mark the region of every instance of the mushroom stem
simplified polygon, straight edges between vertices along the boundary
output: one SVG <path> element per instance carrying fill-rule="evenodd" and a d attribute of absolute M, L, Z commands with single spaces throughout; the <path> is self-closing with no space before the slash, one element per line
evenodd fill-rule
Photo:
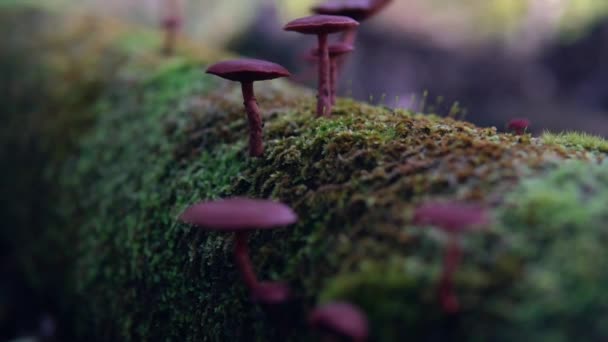
<path fill-rule="evenodd" d="M 358 28 L 353 28 L 346 31 L 345 31 L 342 37 L 342 42 L 346 44 L 354 46 L 355 44 L 356 39 L 358 35 Z M 336 62 L 336 75 L 340 73 L 341 73 L 347 60 L 348 56 L 344 55 L 345 56 L 340 56 Z"/>
<path fill-rule="evenodd" d="M 331 112 L 331 108 L 329 84 L 330 74 L 329 70 L 330 66 L 330 62 L 328 44 L 328 34 L 318 34 L 319 58 L 319 70 L 318 91 L 317 114 L 318 117 L 323 116 L 329 116 Z"/>
<path fill-rule="evenodd" d="M 444 311 L 449 314 L 453 314 L 459 311 L 459 303 L 454 290 L 453 278 L 461 259 L 462 253 L 460 243 L 457 236 L 451 234 L 444 257 L 444 261 L 443 270 L 439 286 L 440 303 Z"/>
<path fill-rule="evenodd" d="M 337 58 L 336 57 L 332 58 L 331 57 L 330 68 L 330 90 L 331 106 L 335 105 L 336 101 L 337 85 L 338 71 L 338 67 Z"/>
<path fill-rule="evenodd" d="M 358 32 L 357 28 L 353 28 L 344 32 L 344 33 L 342 37 L 342 42 L 349 45 L 354 45 L 355 42 L 358 34 Z"/>
<path fill-rule="evenodd" d="M 179 0 L 166 0 L 164 4 L 165 6 L 165 16 L 163 21 L 164 35 L 164 40 L 163 47 L 162 51 L 164 55 L 169 56 L 173 55 L 175 51 L 176 42 L 178 33 L 181 23 L 181 17 L 180 12 L 181 12 Z"/>
<path fill-rule="evenodd" d="M 234 248 L 234 254 L 235 262 L 247 287 L 251 291 L 257 288 L 258 284 L 257 278 L 254 272 L 249 255 L 248 248 L 248 239 L 249 233 L 241 231 L 235 233 Z"/>
<path fill-rule="evenodd" d="M 163 50 L 162 50 L 165 56 L 171 56 L 174 54 L 176 42 L 177 35 L 177 31 L 176 27 L 171 25 L 167 25 L 165 28 L 165 36 Z"/>
<path fill-rule="evenodd" d="M 249 154 L 253 157 L 258 157 L 262 155 L 264 151 L 263 142 L 263 132 L 262 121 L 260 113 L 254 93 L 253 82 L 241 82 L 244 101 L 244 104 L 247 114 L 249 126 Z"/>

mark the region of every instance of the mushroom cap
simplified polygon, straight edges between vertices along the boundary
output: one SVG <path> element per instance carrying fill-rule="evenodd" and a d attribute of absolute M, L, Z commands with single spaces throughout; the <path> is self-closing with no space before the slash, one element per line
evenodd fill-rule
<path fill-rule="evenodd" d="M 448 232 L 458 232 L 468 230 L 485 225 L 489 222 L 488 216 L 486 211 L 483 207 L 468 204 L 458 203 L 426 203 L 415 209 L 413 221 L 414 224 L 426 224 L 435 226 Z"/>
<path fill-rule="evenodd" d="M 525 118 L 517 118 L 510 120 L 508 123 L 508 129 L 515 130 L 522 130 L 528 128 L 530 124 L 530 120 L 529 120 Z"/>
<path fill-rule="evenodd" d="M 358 21 L 362 21 L 367 19 L 374 15 L 393 0 L 329 0 L 312 8 L 313 12 L 318 14 L 346 16 Z"/>
<path fill-rule="evenodd" d="M 367 339 L 369 332 L 368 321 L 366 316 L 360 309 L 349 303 L 343 302 L 332 302 L 316 308 L 309 316 L 309 322 L 312 327 L 320 330 L 324 330 L 341 336 L 350 338 L 356 341 L 363 341 Z"/>
<path fill-rule="evenodd" d="M 253 289 L 252 294 L 252 300 L 255 302 L 268 305 L 279 304 L 286 302 L 291 296 L 291 291 L 289 287 L 285 284 L 280 282 L 259 282 L 257 287 Z"/>
<path fill-rule="evenodd" d="M 330 57 L 338 57 L 340 56 L 351 52 L 354 51 L 354 47 L 350 44 L 344 43 L 335 43 L 337 44 L 333 44 L 328 47 Z M 315 58 L 318 57 L 319 53 L 319 47 L 315 48 L 311 51 L 311 55 L 315 57 Z"/>
<path fill-rule="evenodd" d="M 271 229 L 292 224 L 297 221 L 297 215 L 286 205 L 281 203 L 268 200 L 261 200 L 242 198 L 233 198 L 216 201 L 204 202 L 193 205 L 188 208 L 180 215 L 180 221 L 191 224 L 213 231 L 240 231 L 266 229 Z"/>
<path fill-rule="evenodd" d="M 162 20 L 162 27 L 169 29 L 173 29 L 177 28 L 181 26 L 181 18 L 178 16 L 168 16 Z"/>
<path fill-rule="evenodd" d="M 284 28 L 285 31 L 293 31 L 305 34 L 329 34 L 347 30 L 357 27 L 359 23 L 353 19 L 345 16 L 323 15 L 313 15 L 311 16 L 305 17 L 294 20 L 287 24 Z"/>
<path fill-rule="evenodd" d="M 219 62 L 209 67 L 206 71 L 206 73 L 215 75 L 232 81 L 245 82 L 252 82 L 256 81 L 269 80 L 282 77 L 289 77 L 290 73 L 283 67 L 275 63 L 256 59 L 236 59 Z"/>

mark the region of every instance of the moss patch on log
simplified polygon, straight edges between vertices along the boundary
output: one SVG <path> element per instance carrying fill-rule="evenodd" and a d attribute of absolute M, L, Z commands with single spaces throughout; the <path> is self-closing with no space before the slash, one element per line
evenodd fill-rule
<path fill-rule="evenodd" d="M 156 54 L 153 46 L 123 32 L 106 41 L 89 33 L 102 31 L 100 25 L 86 34 L 70 36 L 62 46 L 75 46 L 82 41 L 100 44 L 93 59 L 75 59 L 77 80 L 87 74 L 85 84 L 96 84 L 89 97 L 80 92 L 82 83 L 65 77 L 63 53 L 57 49 L 57 57 L 15 62 L 15 71 L 38 65 L 50 82 L 38 104 L 58 103 L 71 122 L 58 124 L 56 132 L 36 131 L 44 139 L 64 141 L 64 129 L 77 126 L 71 121 L 86 118 L 86 131 L 75 134 L 60 158 L 52 152 L 52 163 L 41 162 L 41 168 L 53 170 L 43 184 L 52 184 L 52 203 L 43 204 L 56 218 L 39 226 L 40 235 L 21 235 L 31 280 L 40 288 L 52 285 L 64 303 L 73 336 L 108 341 L 134 341 L 149 340 L 192 341 L 309 340 L 315 335 L 305 327 L 305 314 L 314 304 L 344 298 L 362 307 L 369 316 L 373 340 L 478 340 L 511 341 L 515 338 L 558 341 L 584 335 L 595 341 L 608 337 L 601 324 L 608 297 L 601 290 L 608 271 L 599 264 L 608 256 L 602 242 L 606 239 L 602 211 L 608 199 L 608 171 L 601 148 L 583 144 L 573 148 L 563 142 L 501 133 L 453 119 L 367 105 L 340 98 L 332 118 L 315 119 L 313 93 L 280 81 L 256 84 L 257 96 L 264 114 L 266 153 L 255 160 L 246 156 L 246 122 L 239 88 L 201 73 L 204 65 L 215 57 L 193 53 L 165 60 Z M 177 222 L 178 214 L 195 201 L 231 196 L 246 196 L 278 199 L 292 205 L 302 220 L 288 230 L 253 234 L 250 243 L 254 265 L 261 278 L 286 280 L 299 296 L 290 306 L 277 311 L 252 305 L 232 262 L 230 236 L 204 232 Z M 488 229 L 464 236 L 464 261 L 456 276 L 456 288 L 463 305 L 458 320 L 444 315 L 438 305 L 435 286 L 441 270 L 442 251 L 447 237 L 428 227 L 414 227 L 410 222 L 412 208 L 424 200 L 455 200 L 481 202 L 493 211 L 494 221 Z M 50 91 L 61 79 L 66 90 L 57 94 Z M 29 50 L 15 45 L 13 58 Z M 44 111 L 30 110 L 34 122 Z M 20 111 L 8 112 L 15 121 Z M 16 96 L 2 100 L 14 104 Z"/>

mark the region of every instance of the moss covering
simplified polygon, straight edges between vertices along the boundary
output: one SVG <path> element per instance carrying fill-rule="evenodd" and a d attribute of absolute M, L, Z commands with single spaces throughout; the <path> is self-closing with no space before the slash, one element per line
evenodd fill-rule
<path fill-rule="evenodd" d="M 575 148 L 561 141 L 504 134 L 454 119 L 371 106 L 341 98 L 331 119 L 315 119 L 313 93 L 279 81 L 256 84 L 259 103 L 264 114 L 266 152 L 262 158 L 251 159 L 246 156 L 246 122 L 238 87 L 201 73 L 202 67 L 217 56 L 196 52 L 165 60 L 157 55 L 152 41 L 122 30 L 102 34 L 99 25 L 83 35 L 71 34 L 63 47 L 91 41 L 90 53 L 68 62 L 76 81 L 66 77 L 64 48 L 49 51 L 30 60 L 15 58 L 29 51 L 19 44 L 12 46 L 11 67 L 20 71 L 38 67 L 50 82 L 32 103 L 44 109 L 27 111 L 35 122 L 55 104 L 68 118 L 53 131 L 35 131 L 40 141 L 62 141 L 39 153 L 41 167 L 54 176 L 42 182 L 51 187 L 43 205 L 55 219 L 42 221 L 35 236 L 26 221 L 14 226 L 27 228 L 20 236 L 17 258 L 26 268 L 29 281 L 42 290 L 51 285 L 68 320 L 69 335 L 103 341 L 231 341 L 306 340 L 314 337 L 304 326 L 306 310 L 319 303 L 344 298 L 362 307 L 369 316 L 374 341 L 428 340 L 509 341 L 517 338 L 552 341 L 569 340 L 587 333 L 593 341 L 608 337 L 602 324 L 608 298 L 600 289 L 608 272 L 600 266 L 605 257 L 602 209 L 608 200 L 608 174 L 602 149 L 581 143 Z M 299 297 L 288 307 L 271 310 L 251 304 L 232 262 L 230 236 L 204 232 L 177 222 L 177 215 L 197 200 L 235 196 L 279 199 L 293 207 L 302 220 L 286 230 L 253 234 L 250 242 L 254 264 L 261 278 L 288 281 Z M 435 291 L 446 236 L 435 230 L 410 225 L 412 207 L 425 200 L 463 200 L 482 203 L 494 213 L 492 227 L 463 237 L 464 261 L 455 282 L 463 309 L 457 319 L 443 315 Z M 10 19 L 38 15 L 56 25 L 56 18 L 24 10 Z M 22 109 L 19 96 L 8 96 L 3 102 Z M 19 160 L 12 168 L 17 175 L 28 163 Z M 18 122 L 21 110 L 5 111 Z M 62 80 L 64 92 L 54 93 L 57 80 Z M 52 36 L 71 31 L 61 26 Z M 14 241 L 9 230 L 3 240 Z M 29 78 L 33 89 L 39 78 Z M 48 41 L 43 34 L 33 41 Z M 76 134 L 63 133 L 76 126 Z M 17 76 L 8 84 L 20 84 Z"/>
<path fill-rule="evenodd" d="M 605 153 L 608 152 L 608 141 L 603 138 L 589 134 L 580 132 L 568 132 L 556 133 L 546 132 L 540 137 L 545 144 L 553 144 L 581 150 L 593 150 Z"/>

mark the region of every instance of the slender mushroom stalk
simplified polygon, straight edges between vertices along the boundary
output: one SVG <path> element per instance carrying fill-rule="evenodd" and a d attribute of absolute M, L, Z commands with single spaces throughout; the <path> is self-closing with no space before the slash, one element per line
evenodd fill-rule
<path fill-rule="evenodd" d="M 162 25 L 164 32 L 165 36 L 162 51 L 164 55 L 169 56 L 174 54 L 177 38 L 178 32 L 181 26 L 182 22 L 178 0 L 168 0 L 167 2 L 166 15 L 162 21 Z"/>
<path fill-rule="evenodd" d="M 240 274 L 254 301 L 270 305 L 284 302 L 290 297 L 290 290 L 288 286 L 280 282 L 258 282 L 249 256 L 248 241 L 249 232 L 253 230 L 268 230 L 292 224 L 297 221 L 297 216 L 290 208 L 283 204 L 275 202 L 242 198 L 233 198 L 224 200 L 208 202 L 203 202 L 190 206 L 180 217 L 180 221 L 195 225 L 210 231 L 234 232 L 234 259 Z"/>
<path fill-rule="evenodd" d="M 440 302 L 444 312 L 451 314 L 458 312 L 460 307 L 454 288 L 453 279 L 462 257 L 462 251 L 458 237 L 453 234 L 450 234 L 448 245 L 444 257 L 444 261 L 442 274 L 439 285 L 439 290 Z"/>
<path fill-rule="evenodd" d="M 338 68 L 336 58 L 331 58 L 330 65 L 330 96 L 331 106 L 335 105 L 336 101 L 337 85 L 338 72 Z"/>
<path fill-rule="evenodd" d="M 261 114 L 255 97 L 253 85 L 255 81 L 269 80 L 281 77 L 287 77 L 291 74 L 284 68 L 277 64 L 265 61 L 252 59 L 239 59 L 220 62 L 209 67 L 206 72 L 232 81 L 240 82 L 249 126 L 249 154 L 253 157 L 258 157 L 262 156 L 264 151 L 263 140 L 263 127 Z"/>
<path fill-rule="evenodd" d="M 254 93 L 253 82 L 241 82 L 242 93 L 244 100 L 244 104 L 248 118 L 249 130 L 249 147 L 251 156 L 258 157 L 262 155 L 264 150 L 263 143 L 263 131 L 261 115 Z"/>
<path fill-rule="evenodd" d="M 449 236 L 448 244 L 444 255 L 442 272 L 438 286 L 438 291 L 439 301 L 443 311 L 448 314 L 455 314 L 459 312 L 460 308 L 459 302 L 454 287 L 454 276 L 460 263 L 462 256 L 462 249 L 460 243 L 460 238 L 461 234 L 473 230 L 477 227 L 487 225 L 488 219 L 486 211 L 482 207 L 468 205 L 457 203 L 428 203 L 420 206 L 416 209 L 414 214 L 413 223 L 419 225 L 432 225 L 446 232 Z"/>
<path fill-rule="evenodd" d="M 234 239 L 234 254 L 235 262 L 239 270 L 245 284 L 252 292 L 257 286 L 258 284 L 257 278 L 254 272 L 249 256 L 248 241 L 249 233 L 245 231 L 240 232 L 236 232 Z"/>
<path fill-rule="evenodd" d="M 348 53 L 353 51 L 355 49 L 350 45 L 342 43 L 336 43 L 338 44 L 333 44 L 328 47 L 330 62 L 330 100 L 332 105 L 335 105 L 336 101 L 337 90 L 338 74 L 338 66 L 337 62 L 341 56 Z M 311 55 L 316 57 L 318 62 L 319 53 L 319 49 L 313 49 Z"/>
<path fill-rule="evenodd" d="M 305 34 L 314 34 L 318 36 L 318 49 L 319 53 L 318 74 L 317 116 L 318 117 L 331 115 L 330 73 L 330 60 L 328 44 L 328 35 L 333 33 L 340 32 L 357 27 L 358 23 L 354 20 L 350 18 L 341 16 L 321 15 L 316 15 L 297 19 L 287 24 L 283 30 L 297 32 Z"/>
<path fill-rule="evenodd" d="M 330 62 L 327 38 L 329 38 L 327 34 L 323 33 L 318 35 L 318 46 L 320 54 L 319 64 L 318 85 L 318 93 L 317 110 L 318 116 L 328 116 L 331 112 L 330 81 L 330 75 L 329 70 L 330 66 Z"/>

